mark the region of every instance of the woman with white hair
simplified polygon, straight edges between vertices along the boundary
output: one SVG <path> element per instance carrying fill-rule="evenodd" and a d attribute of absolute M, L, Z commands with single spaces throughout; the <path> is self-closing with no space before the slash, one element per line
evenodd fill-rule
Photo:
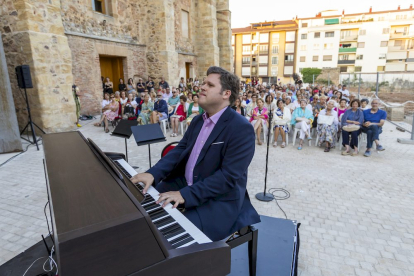
<path fill-rule="evenodd" d="M 338 130 L 338 115 L 334 108 L 335 100 L 329 100 L 327 104 L 325 109 L 321 110 L 318 117 L 317 133 L 319 137 L 319 147 L 324 141 L 326 144 L 324 152 L 329 152 L 331 148 L 335 146 L 336 137 Z"/>
<path fill-rule="evenodd" d="M 310 141 L 311 139 L 310 130 L 312 122 L 313 122 L 314 118 L 312 113 L 313 112 L 306 108 L 307 102 L 306 100 L 302 99 L 300 101 L 300 107 L 295 109 L 292 115 L 291 124 L 293 126 L 299 129 L 300 129 L 300 143 L 298 149 L 299 150 L 301 150 L 303 145 L 303 141 L 306 135 Z"/>

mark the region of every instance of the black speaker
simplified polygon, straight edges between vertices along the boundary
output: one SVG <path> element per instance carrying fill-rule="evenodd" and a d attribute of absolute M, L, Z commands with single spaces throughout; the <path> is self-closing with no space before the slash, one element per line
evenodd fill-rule
<path fill-rule="evenodd" d="M 30 67 L 27 65 L 21 65 L 23 66 L 18 66 L 15 68 L 18 84 L 19 87 L 22 88 L 33 88 L 33 86 L 30 73 Z"/>

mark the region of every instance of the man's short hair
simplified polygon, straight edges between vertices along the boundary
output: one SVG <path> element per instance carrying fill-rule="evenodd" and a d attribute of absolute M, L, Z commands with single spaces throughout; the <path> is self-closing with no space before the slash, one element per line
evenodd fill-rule
<path fill-rule="evenodd" d="M 365 103 L 369 104 L 369 100 L 365 98 L 361 100 L 361 104 L 363 102 L 367 102 Z"/>
<path fill-rule="evenodd" d="M 222 68 L 217 66 L 211 66 L 207 71 L 207 76 L 211 74 L 219 74 L 220 76 L 220 81 L 222 88 L 221 94 L 222 93 L 226 90 L 230 90 L 231 92 L 230 98 L 229 98 L 231 107 L 233 105 L 237 97 L 238 97 L 240 88 L 239 83 L 240 81 L 238 77 Z"/>

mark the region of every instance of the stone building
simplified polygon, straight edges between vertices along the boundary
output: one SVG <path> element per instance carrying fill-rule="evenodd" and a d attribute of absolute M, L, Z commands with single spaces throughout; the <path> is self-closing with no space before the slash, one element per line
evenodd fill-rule
<path fill-rule="evenodd" d="M 92 115 L 100 114 L 100 103 L 102 99 L 102 89 L 101 76 L 111 77 L 116 92 L 119 78 L 133 78 L 136 83 L 139 77 L 146 80 L 149 75 L 158 83 L 162 75 L 170 85 L 178 85 L 180 77 L 193 77 L 204 78 L 208 66 L 219 65 L 231 71 L 232 64 L 229 0 L 31 0 L 0 0 L 0 29 L 9 73 L 18 65 L 26 64 L 30 66 L 34 88 L 27 91 L 34 121 L 47 132 L 54 132 L 74 129 L 75 115 L 75 106 L 71 87 L 73 83 L 79 86 L 81 93 L 81 114 Z M 19 91 L 14 73 L 10 73 L 10 80 L 20 129 L 27 123 L 26 105 Z"/>

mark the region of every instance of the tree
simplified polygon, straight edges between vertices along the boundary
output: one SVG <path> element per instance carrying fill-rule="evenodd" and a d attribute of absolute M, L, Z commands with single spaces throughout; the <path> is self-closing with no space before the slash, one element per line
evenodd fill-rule
<path fill-rule="evenodd" d="M 315 81 L 320 74 L 321 74 L 322 70 L 317 68 L 303 68 L 301 72 L 301 73 L 303 77 L 303 82 L 306 83 L 312 83 L 313 81 L 313 74 L 314 76 Z"/>

